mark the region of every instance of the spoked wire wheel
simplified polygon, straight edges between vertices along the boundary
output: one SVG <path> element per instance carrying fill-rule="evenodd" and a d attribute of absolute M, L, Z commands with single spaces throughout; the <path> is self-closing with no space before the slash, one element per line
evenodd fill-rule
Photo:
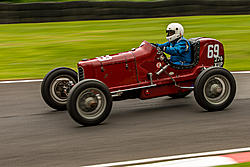
<path fill-rule="evenodd" d="M 67 100 L 69 92 L 72 87 L 72 86 L 76 84 L 78 79 L 77 73 L 73 70 L 69 68 L 61 67 L 62 68 L 57 68 L 51 71 L 45 76 L 41 85 L 41 93 L 44 100 L 49 106 L 55 109 L 60 110 L 65 110 L 66 108 Z"/>
<path fill-rule="evenodd" d="M 67 99 L 69 92 L 72 87 L 72 86 L 76 84 L 76 80 L 72 77 L 68 75 L 62 75 L 57 77 L 51 82 L 50 90 L 49 88 L 50 92 L 50 93 L 53 99 L 58 103 L 65 104 L 67 103 Z"/>

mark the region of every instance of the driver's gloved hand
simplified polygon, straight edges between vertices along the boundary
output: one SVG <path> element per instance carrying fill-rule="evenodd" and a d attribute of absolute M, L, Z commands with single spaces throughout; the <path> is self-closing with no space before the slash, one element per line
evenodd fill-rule
<path fill-rule="evenodd" d="M 165 52 L 166 48 L 165 46 L 159 46 L 160 49 L 164 52 Z"/>

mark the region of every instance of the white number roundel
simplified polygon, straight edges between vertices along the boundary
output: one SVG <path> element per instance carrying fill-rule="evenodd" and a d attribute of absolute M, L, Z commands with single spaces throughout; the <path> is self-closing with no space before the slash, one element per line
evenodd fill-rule
<path fill-rule="evenodd" d="M 99 61 L 104 61 L 111 60 L 113 58 L 111 56 L 107 55 L 106 56 L 96 57 Z"/>
<path fill-rule="evenodd" d="M 159 61 L 156 65 L 157 68 L 161 68 L 162 65 Z"/>
<path fill-rule="evenodd" d="M 214 58 L 212 57 L 217 58 L 219 55 L 219 44 L 214 44 L 216 45 L 208 45 L 208 49 L 207 56 L 209 58 Z"/>

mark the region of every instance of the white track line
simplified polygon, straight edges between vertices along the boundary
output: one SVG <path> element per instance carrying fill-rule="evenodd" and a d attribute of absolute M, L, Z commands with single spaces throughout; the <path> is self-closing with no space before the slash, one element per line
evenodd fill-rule
<path fill-rule="evenodd" d="M 206 156 L 221 155 L 230 153 L 243 152 L 250 151 L 250 147 L 248 147 L 244 148 L 232 149 L 226 150 L 214 151 L 210 152 L 196 153 L 180 155 L 169 156 L 165 157 L 152 158 L 148 159 L 135 160 L 129 161 L 119 162 L 104 164 L 95 165 L 85 166 L 81 166 L 84 167 L 110 167 L 121 166 L 132 165 L 141 164 L 157 162 L 164 161 L 174 160 L 188 158 L 201 157 Z"/>
<path fill-rule="evenodd" d="M 42 82 L 42 79 L 36 79 L 34 80 L 18 80 L 4 81 L 0 81 L 0 84 L 7 84 L 18 83 L 22 83 L 37 82 Z M 235 71 L 233 72 L 230 73 L 237 74 L 250 74 L 250 71 Z"/>
<path fill-rule="evenodd" d="M 237 74 L 250 74 L 250 71 L 234 71 L 230 73 Z"/>
<path fill-rule="evenodd" d="M 42 82 L 42 79 L 37 79 L 35 80 L 19 80 L 5 81 L 0 81 L 0 84 L 7 84 L 18 83 L 22 83 L 35 82 Z"/>
<path fill-rule="evenodd" d="M 206 157 L 190 158 L 177 160 L 169 161 L 165 161 L 161 162 L 144 164 L 128 166 L 129 167 L 212 167 L 222 165 L 226 165 L 237 164 L 238 162 L 228 157 L 216 156 L 210 156 Z"/>

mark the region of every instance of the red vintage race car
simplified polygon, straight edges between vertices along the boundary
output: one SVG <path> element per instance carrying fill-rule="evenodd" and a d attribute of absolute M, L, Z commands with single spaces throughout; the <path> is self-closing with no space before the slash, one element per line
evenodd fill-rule
<path fill-rule="evenodd" d="M 213 111 L 222 110 L 231 104 L 234 98 L 236 90 L 236 84 L 233 75 L 227 70 L 223 68 L 224 62 L 224 49 L 222 43 L 215 39 L 198 37 L 190 39 L 193 60 L 191 65 L 176 65 L 171 63 L 163 52 L 153 44 L 143 41 L 139 47 L 126 52 L 89 59 L 84 59 L 78 63 L 78 73 L 71 69 L 63 67 L 54 69 L 45 76 L 41 86 L 41 91 L 44 101 L 51 107 L 55 109 L 62 110 L 67 108 L 70 115 L 77 123 L 88 126 L 92 125 L 96 125 L 104 121 L 110 113 L 113 101 L 138 98 L 143 100 L 163 96 L 169 96 L 173 98 L 182 98 L 194 91 L 194 95 L 196 100 L 200 106 L 209 111 Z"/>

